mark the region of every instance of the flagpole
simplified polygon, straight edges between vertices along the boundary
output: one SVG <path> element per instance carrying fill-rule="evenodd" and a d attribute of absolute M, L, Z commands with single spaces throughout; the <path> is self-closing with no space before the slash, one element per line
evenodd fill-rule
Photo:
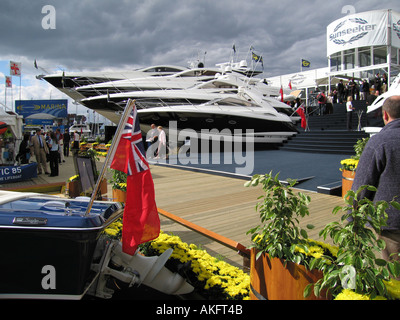
<path fill-rule="evenodd" d="M 91 209 L 99 188 L 101 182 L 108 166 L 109 159 L 113 157 L 117 146 L 120 139 L 121 133 L 125 125 L 127 119 L 130 115 L 132 107 L 136 101 L 129 99 L 127 103 L 124 111 L 121 117 L 112 143 L 108 152 L 102 169 L 99 175 L 94 189 L 91 196 L 88 206 L 86 210 L 85 216 L 89 215 Z"/>
<path fill-rule="evenodd" d="M 21 81 L 22 77 L 22 72 L 20 75 L 20 79 L 19 94 L 19 99 L 21 102 L 22 97 L 21 99 L 21 94 L 22 80 Z M 15 105 L 14 107 L 15 109 L 15 113 L 17 113 L 17 110 Z M 13 111 L 13 108 L 12 109 Z"/>

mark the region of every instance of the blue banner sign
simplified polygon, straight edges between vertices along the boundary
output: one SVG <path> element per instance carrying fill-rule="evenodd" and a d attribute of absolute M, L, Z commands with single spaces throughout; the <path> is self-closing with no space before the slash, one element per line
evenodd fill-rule
<path fill-rule="evenodd" d="M 40 125 L 42 126 L 47 125 L 52 126 L 54 122 L 53 120 L 49 120 L 35 119 L 25 119 L 25 125 Z"/>
<path fill-rule="evenodd" d="M 64 99 L 58 100 L 15 100 L 15 109 L 17 113 L 25 118 L 33 114 L 44 113 L 52 115 L 57 118 L 66 118 L 67 114 L 68 100 Z"/>
<path fill-rule="evenodd" d="M 37 163 L 29 163 L 31 164 L 16 166 L 0 166 L 0 184 L 7 183 L 22 181 L 37 177 Z"/>

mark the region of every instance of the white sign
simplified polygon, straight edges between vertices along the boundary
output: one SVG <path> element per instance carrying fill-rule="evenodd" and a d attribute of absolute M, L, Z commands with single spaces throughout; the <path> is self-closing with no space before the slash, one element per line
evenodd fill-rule
<path fill-rule="evenodd" d="M 389 14 L 389 10 L 377 10 L 349 15 L 328 25 L 327 30 L 327 55 L 329 56 L 334 53 L 358 47 L 383 45 L 387 45 L 388 20 Z"/>
<path fill-rule="evenodd" d="M 392 22 L 391 26 L 392 30 L 392 46 L 399 48 L 400 48 L 400 13 L 394 12 L 392 14 Z"/>

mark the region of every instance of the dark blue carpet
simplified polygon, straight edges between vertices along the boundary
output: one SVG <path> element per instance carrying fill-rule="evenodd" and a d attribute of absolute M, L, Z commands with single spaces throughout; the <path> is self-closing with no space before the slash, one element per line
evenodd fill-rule
<path fill-rule="evenodd" d="M 215 173 L 224 173 L 235 174 L 243 178 L 250 177 L 255 174 L 263 174 L 271 172 L 275 175 L 279 173 L 279 180 L 295 179 L 299 182 L 296 187 L 307 190 L 313 191 L 317 191 L 317 187 L 330 184 L 339 185 L 341 181 L 340 161 L 350 157 L 349 155 L 308 153 L 277 150 L 260 150 L 250 154 L 232 153 L 225 157 L 223 153 L 198 154 L 182 155 L 184 154 L 171 155 L 167 161 L 160 160 L 159 164 L 168 164 L 180 166 L 187 168 L 210 170 L 215 171 Z"/>

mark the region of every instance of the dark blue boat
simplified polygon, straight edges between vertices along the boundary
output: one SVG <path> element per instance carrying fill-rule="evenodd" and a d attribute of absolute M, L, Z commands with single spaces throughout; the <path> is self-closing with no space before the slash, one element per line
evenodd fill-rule
<path fill-rule="evenodd" d="M 7 191 L 0 191 L 0 251 L 2 256 L 0 260 L 0 298 L 45 299 L 80 299 L 87 293 L 104 298 L 112 298 L 112 292 L 105 287 L 110 276 L 133 285 L 143 283 L 158 290 L 158 284 L 153 285 L 158 273 L 169 282 L 168 277 L 176 278 L 177 274 L 171 275 L 160 272 L 171 253 L 158 257 L 128 256 L 122 252 L 118 241 L 104 240 L 104 228 L 122 216 L 123 208 L 121 204 L 113 202 L 94 201 L 89 213 L 87 214 L 89 199 L 69 199 L 55 196 Z M 180 291 L 183 282 L 179 278 L 179 285 L 169 293 L 186 293 L 192 290 L 190 286 Z M 109 269 L 111 258 L 119 261 L 118 271 Z M 151 273 L 151 279 L 146 275 Z"/>

